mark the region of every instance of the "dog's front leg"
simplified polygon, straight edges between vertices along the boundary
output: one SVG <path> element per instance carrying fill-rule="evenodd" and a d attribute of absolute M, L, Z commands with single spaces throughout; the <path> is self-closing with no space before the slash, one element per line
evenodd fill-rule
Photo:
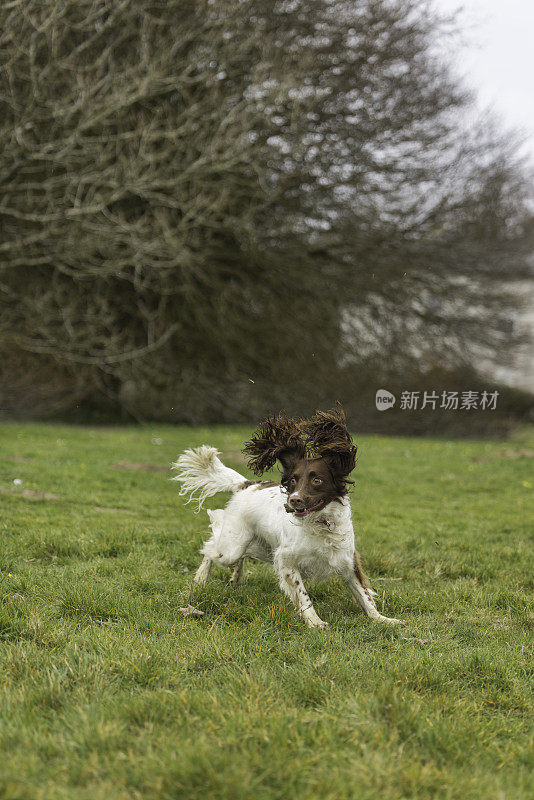
<path fill-rule="evenodd" d="M 393 618 L 388 618 L 382 615 L 377 609 L 370 589 L 362 584 L 362 579 L 364 580 L 358 558 L 356 557 L 354 565 L 348 564 L 346 568 L 341 571 L 341 576 L 348 587 L 354 599 L 361 608 L 367 617 L 373 620 L 393 624 L 402 624 L 404 621 Z"/>
<path fill-rule="evenodd" d="M 327 627 L 328 623 L 324 622 L 317 614 L 314 608 L 311 600 L 304 586 L 300 573 L 295 568 L 289 568 L 279 564 L 276 571 L 278 575 L 281 588 L 286 593 L 293 603 L 299 615 L 306 623 L 311 628 L 317 627 L 322 628 Z"/>

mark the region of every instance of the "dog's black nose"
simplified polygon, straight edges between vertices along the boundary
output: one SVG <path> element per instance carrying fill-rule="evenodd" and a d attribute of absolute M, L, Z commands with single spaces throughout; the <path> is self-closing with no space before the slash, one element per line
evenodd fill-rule
<path fill-rule="evenodd" d="M 289 503 L 294 509 L 299 510 L 303 510 L 305 506 L 304 502 L 300 497 L 296 496 L 291 496 L 289 499 Z"/>

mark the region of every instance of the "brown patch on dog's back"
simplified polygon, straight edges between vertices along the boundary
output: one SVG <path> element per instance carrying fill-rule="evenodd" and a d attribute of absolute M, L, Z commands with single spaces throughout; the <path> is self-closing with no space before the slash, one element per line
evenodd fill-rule
<path fill-rule="evenodd" d="M 263 489 L 266 488 L 279 486 L 279 484 L 273 481 L 267 481 L 269 480 L 261 481 L 246 480 L 238 487 L 238 491 L 248 488 L 251 486 L 255 486 L 259 489 Z"/>

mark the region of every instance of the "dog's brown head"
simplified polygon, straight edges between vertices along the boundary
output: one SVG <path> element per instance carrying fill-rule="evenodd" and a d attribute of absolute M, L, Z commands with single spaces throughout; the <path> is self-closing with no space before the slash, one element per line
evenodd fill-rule
<path fill-rule="evenodd" d="M 282 468 L 281 484 L 288 493 L 287 511 L 300 518 L 321 510 L 333 500 L 338 500 L 347 493 L 347 483 L 354 483 L 348 478 L 356 462 L 356 448 L 347 430 L 345 416 L 341 405 L 337 404 L 335 408 L 327 412 L 318 411 L 312 419 L 299 421 L 288 418 L 284 412 L 277 416 L 271 415 L 261 422 L 255 434 L 242 450 L 249 458 L 248 467 L 259 475 L 279 461 Z"/>

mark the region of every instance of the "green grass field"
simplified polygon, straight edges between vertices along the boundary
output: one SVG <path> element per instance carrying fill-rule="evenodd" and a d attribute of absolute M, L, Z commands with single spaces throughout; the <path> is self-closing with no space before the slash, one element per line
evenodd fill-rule
<path fill-rule="evenodd" d="M 507 442 L 464 442 L 361 436 L 353 505 L 359 551 L 385 614 L 406 619 L 407 626 L 395 628 L 370 623 L 356 608 L 341 582 L 308 586 L 319 615 L 331 624 L 326 631 L 307 630 L 281 595 L 269 566 L 248 563 L 243 587 L 231 591 L 225 571 L 215 570 L 211 584 L 189 596 L 208 516 L 184 505 L 166 469 L 184 447 L 207 443 L 220 447 L 228 464 L 246 472 L 238 450 L 250 429 L 153 427 L 103 428 L 5 424 L 0 426 L 0 797 L 4 800 L 114 800 L 118 798 L 285 798 L 371 799 L 436 798 L 519 800 L 532 797 L 532 548 L 534 431 L 524 429 Z M 206 616 L 184 619 L 177 609 L 191 601 Z M 222 506 L 226 498 L 220 495 L 206 505 Z"/>

